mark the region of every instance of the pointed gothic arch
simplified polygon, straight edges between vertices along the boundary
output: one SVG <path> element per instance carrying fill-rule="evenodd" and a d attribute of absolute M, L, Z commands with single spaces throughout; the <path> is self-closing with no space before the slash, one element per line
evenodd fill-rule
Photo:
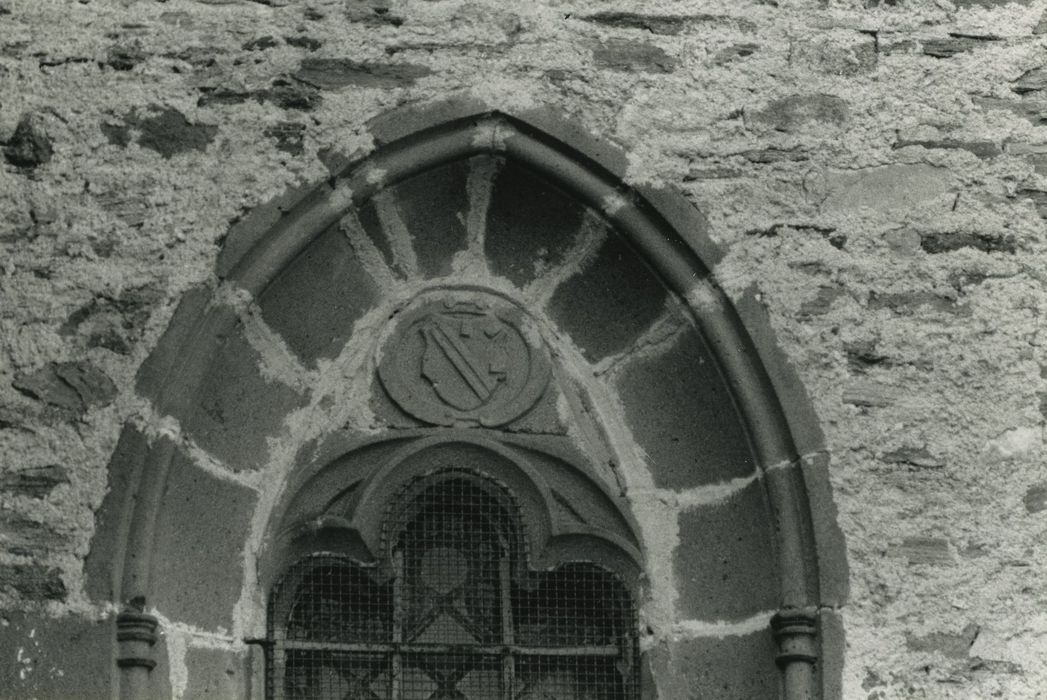
<path fill-rule="evenodd" d="M 542 111 L 510 115 L 462 101 L 394 112 L 371 123 L 374 152 L 349 159 L 325 182 L 253 214 L 232 229 L 220 253 L 215 280 L 186 294 L 163 338 L 140 372 L 137 389 L 147 407 L 126 429 L 110 467 L 110 485 L 87 566 L 90 593 L 123 609 L 117 619 L 116 676 L 123 697 L 151 697 L 163 691 L 165 656 L 156 643 L 157 618 L 228 636 L 232 647 L 262 635 L 268 590 L 297 555 L 343 547 L 360 553 L 374 549 L 374 515 L 358 516 L 355 488 L 379 488 L 400 453 L 452 443 L 486 451 L 501 477 L 532 498 L 530 533 L 547 532 L 543 547 L 570 561 L 584 551 L 636 565 L 634 591 L 647 613 L 645 694 L 672 698 L 675 688 L 706 688 L 718 698 L 776 692 L 783 698 L 836 697 L 843 652 L 837 610 L 846 597 L 846 562 L 831 497 L 822 435 L 802 387 L 774 344 L 768 321 L 752 297 L 730 302 L 715 282 L 716 251 L 702 216 L 675 192 L 625 184 L 625 154 Z M 502 333 L 518 332 L 515 360 L 549 365 L 548 388 L 521 384 L 500 412 L 442 393 L 447 408 L 378 376 L 411 341 L 396 329 L 429 316 L 458 319 L 454 304 L 464 304 Z M 665 543 L 659 503 L 671 503 L 676 540 Z"/>

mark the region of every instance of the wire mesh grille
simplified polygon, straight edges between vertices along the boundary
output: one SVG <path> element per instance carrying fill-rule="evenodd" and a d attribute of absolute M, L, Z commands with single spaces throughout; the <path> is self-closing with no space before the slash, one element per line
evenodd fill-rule
<path fill-rule="evenodd" d="M 631 597 L 613 574 L 587 563 L 568 564 L 549 572 L 529 572 L 514 507 L 507 493 L 489 480 L 467 472 L 445 471 L 410 484 L 392 510 L 386 526 L 390 576 L 384 581 L 379 570 L 335 555 L 313 555 L 294 565 L 274 592 L 270 614 L 269 696 L 275 698 L 416 700 L 634 700 L 639 697 L 636 635 Z"/>
<path fill-rule="evenodd" d="M 382 584 L 372 579 L 369 571 L 344 560 L 332 557 L 320 557 L 312 559 L 303 570 L 286 623 L 286 637 L 293 640 L 332 641 L 386 642 L 390 638 L 393 621 L 393 596 L 391 583 Z"/>

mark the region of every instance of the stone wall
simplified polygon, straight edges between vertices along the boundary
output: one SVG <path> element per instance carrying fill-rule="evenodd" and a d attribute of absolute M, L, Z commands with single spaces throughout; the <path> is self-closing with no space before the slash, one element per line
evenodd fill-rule
<path fill-rule="evenodd" d="M 544 105 L 628 153 L 631 183 L 675 186 L 705 215 L 724 254 L 714 276 L 734 298 L 755 285 L 780 344 L 802 377 L 827 437 L 835 499 L 849 552 L 851 598 L 843 613 L 846 635 L 845 698 L 1036 697 L 1047 684 L 1044 656 L 1047 492 L 1043 447 L 1047 362 L 1037 321 L 1047 309 L 1043 218 L 1047 213 L 1047 156 L 1043 0 L 869 0 L 627 3 L 384 2 L 0 0 L 0 138 L 6 139 L 0 185 L 0 607 L 4 613 L 0 688 L 60 677 L 70 664 L 109 665 L 107 612 L 87 594 L 84 567 L 121 425 L 150 411 L 136 393 L 134 379 L 186 291 L 213 280 L 219 248 L 251 211 L 289 190 L 321 182 L 347 158 L 373 148 L 367 121 L 398 105 L 464 95 L 510 113 Z M 233 681 L 219 656 L 202 643 L 190 651 L 211 664 L 215 693 Z"/>

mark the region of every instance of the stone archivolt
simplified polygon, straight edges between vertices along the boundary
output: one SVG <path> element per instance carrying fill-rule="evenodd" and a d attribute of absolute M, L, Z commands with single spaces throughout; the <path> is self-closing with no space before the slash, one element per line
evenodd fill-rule
<path fill-rule="evenodd" d="M 189 292 L 161 343 L 139 374 L 138 391 L 150 411 L 127 430 L 111 466 L 112 484 L 88 565 L 94 596 L 204 629 L 231 629 L 234 645 L 262 635 L 266 595 L 286 567 L 312 551 L 340 551 L 360 561 L 374 561 L 381 548 L 381 507 L 408 477 L 429 474 L 436 464 L 471 465 L 518 496 L 533 567 L 546 569 L 579 558 L 598 563 L 628 581 L 649 632 L 642 638 L 649 684 L 668 698 L 705 684 L 741 697 L 832 697 L 841 649 L 823 640 L 839 625 L 832 611 L 846 596 L 846 571 L 828 490 L 820 433 L 793 374 L 782 365 L 764 318 L 743 298 L 737 312 L 715 285 L 709 268 L 718 258 L 700 214 L 674 194 L 624 185 L 622 156 L 544 113 L 513 117 L 462 103 L 395 115 L 370 125 L 378 148 L 278 211 L 232 231 L 218 261 L 218 285 Z M 126 697 L 149 695 L 155 684 L 147 655 L 157 647 L 123 635 L 122 691 Z"/>

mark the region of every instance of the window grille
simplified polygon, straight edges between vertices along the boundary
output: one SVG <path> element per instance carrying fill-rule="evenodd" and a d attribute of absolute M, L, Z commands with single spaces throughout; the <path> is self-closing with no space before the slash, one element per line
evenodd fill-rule
<path fill-rule="evenodd" d="M 569 563 L 547 572 L 530 571 L 516 510 L 508 493 L 486 478 L 465 471 L 451 470 L 422 478 L 408 485 L 391 507 L 385 525 L 387 562 L 368 566 L 339 555 L 316 553 L 294 564 L 273 592 L 270 609 L 268 697 L 388 700 L 637 700 L 639 696 L 637 644 L 633 606 L 629 593 L 613 574 L 590 563 Z"/>

